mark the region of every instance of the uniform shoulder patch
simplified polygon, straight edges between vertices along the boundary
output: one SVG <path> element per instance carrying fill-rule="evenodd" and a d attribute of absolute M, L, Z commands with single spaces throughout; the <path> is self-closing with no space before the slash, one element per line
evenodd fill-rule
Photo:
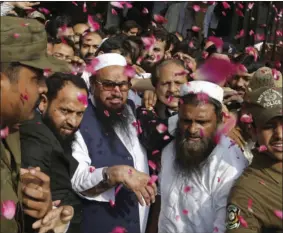
<path fill-rule="evenodd" d="M 226 229 L 235 229 L 239 227 L 240 225 L 240 221 L 239 217 L 240 213 L 240 209 L 236 206 L 232 204 L 231 204 L 227 206 L 226 223 Z"/>

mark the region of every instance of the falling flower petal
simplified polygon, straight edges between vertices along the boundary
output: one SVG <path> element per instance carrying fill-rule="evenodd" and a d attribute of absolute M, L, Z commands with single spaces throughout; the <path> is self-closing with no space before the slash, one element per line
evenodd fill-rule
<path fill-rule="evenodd" d="M 124 74 L 128 77 L 133 78 L 135 76 L 136 72 L 136 71 L 131 65 L 127 65 L 124 70 Z"/>
<path fill-rule="evenodd" d="M 241 17 L 244 17 L 244 15 L 242 11 L 240 9 L 236 8 L 236 14 Z"/>
<path fill-rule="evenodd" d="M 219 231 L 218 227 L 214 227 L 214 231 L 212 232 L 219 232 Z"/>
<path fill-rule="evenodd" d="M 106 110 L 104 110 L 104 114 L 108 117 L 110 116 L 109 112 Z"/>
<path fill-rule="evenodd" d="M 252 207 L 252 201 L 253 203 L 252 199 L 248 199 L 248 211 L 253 212 Z"/>
<path fill-rule="evenodd" d="M 184 188 L 184 192 L 187 193 L 191 190 L 191 187 L 190 186 L 187 186 Z"/>
<path fill-rule="evenodd" d="M 153 150 L 155 151 L 152 151 L 152 155 L 155 155 L 159 153 L 161 151 L 157 150 Z"/>
<path fill-rule="evenodd" d="M 136 126 L 136 128 L 138 135 L 142 133 L 142 130 L 140 120 L 138 120 L 132 123 L 132 124 L 135 128 Z"/>
<path fill-rule="evenodd" d="M 7 200 L 3 202 L 1 206 L 1 215 L 5 218 L 9 220 L 13 219 L 16 211 L 16 206 L 14 201 L 10 200 Z"/>
<path fill-rule="evenodd" d="M 236 39 L 242 38 L 244 35 L 244 29 L 243 29 L 241 30 L 240 30 L 239 34 L 236 35 L 235 38 Z"/>
<path fill-rule="evenodd" d="M 44 8 L 38 8 L 39 11 L 47 15 L 51 14 L 50 13 L 50 11 L 48 9 Z"/>
<path fill-rule="evenodd" d="M 20 36 L 20 34 L 18 33 L 14 33 L 13 36 L 15 38 L 19 38 Z"/>
<path fill-rule="evenodd" d="M 238 217 L 240 222 L 243 227 L 247 228 L 248 226 L 247 222 L 245 220 L 242 216 L 239 215 Z"/>
<path fill-rule="evenodd" d="M 253 8 L 254 4 L 255 3 L 249 3 L 248 5 L 248 9 L 252 10 L 251 9 Z"/>
<path fill-rule="evenodd" d="M 205 59 L 208 57 L 209 53 L 205 51 L 203 51 L 202 54 L 202 58 Z"/>
<path fill-rule="evenodd" d="M 180 106 L 181 105 L 184 103 L 183 99 L 179 99 Z"/>
<path fill-rule="evenodd" d="M 197 32 L 198 32 L 202 29 L 201 28 L 196 26 L 192 26 L 192 31 Z"/>
<path fill-rule="evenodd" d="M 89 168 L 89 172 L 92 173 L 95 171 L 95 167 L 91 166 Z"/>
<path fill-rule="evenodd" d="M 154 20 L 156 23 L 163 24 L 168 22 L 168 20 L 162 16 L 160 15 L 155 14 L 154 16 Z"/>
<path fill-rule="evenodd" d="M 141 38 L 143 43 L 146 50 L 150 50 L 153 46 L 156 41 L 155 37 L 153 36 L 149 37 L 143 37 Z"/>
<path fill-rule="evenodd" d="M 156 166 L 157 167 L 155 163 L 151 160 L 149 160 L 148 163 L 149 167 L 150 167 L 154 170 L 156 170 Z"/>
<path fill-rule="evenodd" d="M 218 184 L 221 180 L 220 177 L 218 177 L 217 180 Z"/>
<path fill-rule="evenodd" d="M 85 3 L 84 1 L 83 6 L 83 12 L 86 13 L 87 11 L 86 1 Z"/>
<path fill-rule="evenodd" d="M 120 2 L 111 2 L 110 4 L 115 7 L 122 9 L 124 8 L 123 4 Z"/>
<path fill-rule="evenodd" d="M 246 47 L 245 49 L 245 53 L 246 53 L 250 55 L 254 56 L 254 61 L 257 61 L 258 57 L 258 55 L 253 47 Z"/>
<path fill-rule="evenodd" d="M 166 134 L 163 138 L 163 140 L 169 140 L 171 138 L 167 135 Z"/>
<path fill-rule="evenodd" d="M 92 16 L 90 15 L 88 15 L 88 22 L 91 27 L 94 31 L 96 31 L 100 29 L 100 24 L 93 20 Z"/>
<path fill-rule="evenodd" d="M 222 135 L 226 135 L 235 127 L 236 123 L 236 118 L 232 115 L 231 114 L 230 118 L 227 119 L 224 124 L 221 124 L 218 128 L 214 137 L 214 142 L 218 144 L 220 139 Z"/>
<path fill-rule="evenodd" d="M 81 93 L 78 93 L 78 94 L 77 98 L 79 102 L 81 102 L 86 108 L 88 105 L 88 100 L 86 95 Z"/>
<path fill-rule="evenodd" d="M 181 211 L 183 212 L 182 213 L 185 215 L 186 215 L 190 212 L 189 211 L 185 209 Z"/>
<path fill-rule="evenodd" d="M 116 196 L 122 187 L 123 185 L 121 183 L 120 186 L 119 184 L 115 190 L 115 196 Z"/>
<path fill-rule="evenodd" d="M 272 73 L 273 77 L 276 81 L 279 80 L 280 76 L 280 72 L 278 70 L 274 69 L 272 69 Z"/>
<path fill-rule="evenodd" d="M 148 9 L 144 7 L 142 10 L 143 15 L 144 14 L 148 14 L 149 13 Z"/>
<path fill-rule="evenodd" d="M 151 185 L 157 181 L 158 180 L 158 176 L 156 175 L 152 175 L 148 183 L 150 185 Z"/>
<path fill-rule="evenodd" d="M 29 23 L 21 23 L 21 26 L 25 27 L 29 25 Z"/>
<path fill-rule="evenodd" d="M 10 128 L 6 127 L 5 128 L 0 130 L 1 139 L 5 139 L 9 134 L 9 129 Z"/>
<path fill-rule="evenodd" d="M 50 68 L 47 68 L 43 69 L 44 73 L 42 74 L 46 77 L 48 77 L 51 73 L 51 69 Z"/>
<path fill-rule="evenodd" d="M 221 12 L 223 16 L 226 16 L 226 12 L 224 11 Z"/>
<path fill-rule="evenodd" d="M 95 68 L 98 64 L 99 62 L 100 61 L 96 58 L 95 58 L 93 59 L 92 59 L 90 63 L 85 67 L 85 71 L 90 73 L 94 75 L 96 73 Z"/>
<path fill-rule="evenodd" d="M 194 44 L 192 40 L 191 42 L 190 40 L 189 45 L 190 48 L 194 48 Z"/>
<path fill-rule="evenodd" d="M 252 30 L 250 30 L 249 33 L 250 36 L 254 35 L 254 31 Z"/>
<path fill-rule="evenodd" d="M 242 3 L 237 3 L 238 7 L 241 9 L 245 8 L 244 7 Z"/>
<path fill-rule="evenodd" d="M 222 2 L 222 4 L 224 8 L 225 9 L 229 9 L 230 7 L 230 5 L 226 2 Z"/>
<path fill-rule="evenodd" d="M 113 15 L 118 15 L 117 11 L 116 10 L 112 8 L 111 11 Z"/>
<path fill-rule="evenodd" d="M 253 122 L 252 116 L 247 114 L 243 114 L 240 119 L 240 121 L 244 123 L 248 123 L 248 124 Z"/>
<path fill-rule="evenodd" d="M 115 227 L 110 233 L 125 233 L 128 231 L 124 228 L 119 226 Z"/>
<path fill-rule="evenodd" d="M 109 203 L 111 207 L 114 207 L 115 206 L 115 202 L 112 200 L 110 200 Z"/>
<path fill-rule="evenodd" d="M 223 42 L 224 43 L 222 39 L 218 37 L 213 36 L 209 36 L 211 37 L 208 37 L 208 41 L 209 41 L 213 42 L 217 49 L 220 48 L 224 47 L 223 46 Z"/>
<path fill-rule="evenodd" d="M 201 8 L 200 7 L 199 5 L 193 5 L 193 9 L 195 12 L 199 12 Z"/>
<path fill-rule="evenodd" d="M 170 103 L 173 101 L 174 97 L 175 96 L 170 95 L 167 99 L 167 102 Z"/>
<path fill-rule="evenodd" d="M 283 217 L 282 210 L 274 210 L 274 213 L 278 218 L 283 219 Z"/>
<path fill-rule="evenodd" d="M 159 133 L 162 134 L 167 131 L 167 126 L 161 123 L 162 124 L 157 125 L 156 128 Z"/>
<path fill-rule="evenodd" d="M 131 9 L 133 7 L 131 3 L 127 2 L 124 2 L 124 6 L 129 9 Z"/>
<path fill-rule="evenodd" d="M 72 1 L 72 4 L 76 6 L 78 6 L 78 4 L 74 1 Z"/>
<path fill-rule="evenodd" d="M 265 145 L 261 145 L 258 149 L 259 152 L 262 152 L 267 151 L 267 147 Z"/>
<path fill-rule="evenodd" d="M 282 68 L 281 67 L 281 62 L 280 61 L 276 61 L 275 63 L 275 67 L 278 69 Z"/>
<path fill-rule="evenodd" d="M 260 180 L 259 183 L 263 185 L 265 185 L 265 182 L 262 180 Z"/>
<path fill-rule="evenodd" d="M 209 99 L 209 97 L 206 93 L 202 92 L 198 93 L 197 94 L 197 99 L 202 102 L 207 103 Z"/>
<path fill-rule="evenodd" d="M 180 220 L 180 216 L 178 214 L 176 217 L 176 221 L 179 221 Z"/>
<path fill-rule="evenodd" d="M 265 39 L 265 35 L 263 34 L 256 34 L 255 35 L 254 34 L 255 40 L 262 41 Z"/>

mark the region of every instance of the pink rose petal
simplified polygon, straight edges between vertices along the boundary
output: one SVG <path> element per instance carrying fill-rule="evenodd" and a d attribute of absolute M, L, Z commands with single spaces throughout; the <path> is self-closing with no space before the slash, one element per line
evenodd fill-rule
<path fill-rule="evenodd" d="M 258 149 L 259 152 L 262 152 L 267 151 L 267 147 L 265 145 L 261 145 Z"/>
<path fill-rule="evenodd" d="M 18 33 L 14 33 L 13 36 L 15 38 L 19 38 L 20 36 L 20 34 Z"/>
<path fill-rule="evenodd" d="M 117 11 L 116 10 L 112 8 L 111 11 L 112 14 L 114 15 L 118 15 Z"/>
<path fill-rule="evenodd" d="M 182 209 L 182 213 L 185 215 L 186 215 L 190 212 L 186 209 L 184 209 L 183 211 Z"/>
<path fill-rule="evenodd" d="M 192 31 L 197 32 L 198 32 L 202 29 L 201 28 L 196 26 L 192 26 Z"/>
<path fill-rule="evenodd" d="M 153 152 L 152 150 L 152 155 L 155 155 L 161 152 L 158 150 L 154 150 Z"/>
<path fill-rule="evenodd" d="M 88 22 L 91 27 L 94 31 L 96 31 L 100 29 L 100 24 L 93 20 L 92 16 L 90 15 L 88 15 Z"/>
<path fill-rule="evenodd" d="M 221 180 L 221 178 L 219 176 L 217 179 L 218 184 Z"/>
<path fill-rule="evenodd" d="M 15 215 L 16 210 L 16 206 L 14 201 L 10 200 L 5 200 L 7 201 L 2 202 L 1 207 L 1 215 L 5 218 L 9 220 L 13 219 Z"/>
<path fill-rule="evenodd" d="M 74 1 L 72 1 L 72 4 L 76 6 L 78 6 L 78 4 Z"/>
<path fill-rule="evenodd" d="M 168 127 L 165 125 L 161 123 L 162 124 L 157 125 L 156 127 L 157 131 L 161 134 L 167 131 Z"/>
<path fill-rule="evenodd" d="M 170 103 L 173 101 L 174 97 L 170 95 L 167 99 L 167 102 Z"/>
<path fill-rule="evenodd" d="M 272 69 L 272 73 L 273 77 L 275 80 L 279 80 L 280 76 L 280 72 L 275 69 Z"/>
<path fill-rule="evenodd" d="M 130 169 L 129 168 L 128 174 L 131 175 L 132 175 L 132 172 L 134 172 Z"/>
<path fill-rule="evenodd" d="M 248 9 L 252 10 L 251 9 L 253 8 L 254 4 L 255 3 L 249 3 L 248 5 Z"/>
<path fill-rule="evenodd" d="M 217 49 L 218 48 L 222 48 L 223 47 L 223 43 L 224 43 L 222 39 L 218 37 L 213 36 L 209 36 L 211 37 L 208 37 L 208 41 L 209 41 L 213 42 Z"/>
<path fill-rule="evenodd" d="M 111 2 L 110 4 L 115 7 L 122 9 L 124 8 L 123 4 L 120 2 Z"/>
<path fill-rule="evenodd" d="M 152 185 L 154 183 L 158 180 L 158 176 L 156 175 L 152 175 L 148 183 L 148 185 Z"/>
<path fill-rule="evenodd" d="M 192 40 L 191 42 L 190 40 L 189 45 L 190 48 L 194 48 L 194 44 Z"/>
<path fill-rule="evenodd" d="M 133 7 L 131 3 L 127 2 L 124 2 L 124 6 L 129 9 L 131 9 Z"/>
<path fill-rule="evenodd" d="M 238 39 L 244 37 L 244 29 L 241 29 L 239 33 L 239 35 L 238 33 L 235 37 L 235 39 Z"/>
<path fill-rule="evenodd" d="M 222 2 L 222 4 L 224 8 L 225 9 L 229 9 L 230 7 L 230 5 L 226 2 Z"/>
<path fill-rule="evenodd" d="M 187 193 L 191 190 L 191 187 L 190 186 L 187 186 L 184 188 L 184 192 Z"/>
<path fill-rule="evenodd" d="M 51 14 L 50 13 L 50 11 L 48 9 L 44 8 L 38 8 L 39 11 L 47 15 Z"/>
<path fill-rule="evenodd" d="M 200 7 L 199 5 L 193 5 L 193 9 L 195 12 L 199 12 L 201 8 Z"/>
<path fill-rule="evenodd" d="M 144 7 L 142 10 L 143 15 L 144 14 L 148 14 L 149 13 L 148 9 Z"/>
<path fill-rule="evenodd" d="M 242 3 L 237 3 L 237 6 L 241 9 L 245 8 L 244 7 Z"/>
<path fill-rule="evenodd" d="M 249 198 L 248 201 L 248 211 L 253 212 L 252 209 L 252 203 L 253 203 L 252 199 Z"/>
<path fill-rule="evenodd" d="M 112 200 L 110 200 L 109 203 L 111 207 L 114 207 L 115 206 L 115 202 Z"/>
<path fill-rule="evenodd" d="M 104 112 L 105 116 L 109 117 L 110 115 L 108 110 L 104 110 Z"/>
<path fill-rule="evenodd" d="M 95 171 L 95 167 L 91 166 L 89 168 L 89 172 L 92 173 Z"/>
<path fill-rule="evenodd" d="M 86 1 L 85 3 L 84 1 L 83 6 L 83 12 L 86 13 L 87 11 Z"/>
<path fill-rule="evenodd" d="M 236 14 L 241 17 L 244 17 L 244 15 L 242 11 L 240 9 L 236 8 Z"/>
<path fill-rule="evenodd" d="M 125 233 L 128 231 L 123 227 L 118 226 L 114 228 L 110 233 Z"/>
<path fill-rule="evenodd" d="M 209 53 L 205 51 L 203 51 L 202 54 L 202 58 L 205 59 L 208 57 Z"/>
<path fill-rule="evenodd" d="M 149 167 L 150 167 L 154 170 L 156 170 L 156 166 L 157 167 L 155 163 L 151 160 L 148 161 Z"/>
<path fill-rule="evenodd" d="M 79 102 L 81 102 L 86 108 L 88 105 L 88 99 L 86 95 L 81 93 L 78 93 L 78 94 L 77 98 Z"/>
<path fill-rule="evenodd" d="M 219 232 L 219 231 L 218 227 L 214 227 L 214 231 L 212 232 Z"/>
<path fill-rule="evenodd" d="M 143 43 L 146 50 L 150 50 L 154 45 L 156 41 L 155 37 L 153 36 L 149 37 L 143 37 L 141 38 Z"/>
<path fill-rule="evenodd" d="M 167 23 L 169 21 L 167 19 L 160 15 L 155 14 L 154 17 L 153 16 L 155 22 L 161 24 Z"/>
<path fill-rule="evenodd" d="M 245 220 L 242 216 L 239 215 L 238 217 L 241 225 L 245 228 L 249 227 L 248 226 L 247 222 Z"/>
<path fill-rule="evenodd" d="M 252 116 L 247 114 L 243 114 L 240 119 L 240 121 L 244 123 L 248 123 L 248 124 L 253 122 Z"/>
<path fill-rule="evenodd" d="M 274 213 L 278 218 L 283 219 L 283 217 L 282 210 L 274 210 Z"/>
<path fill-rule="evenodd" d="M 92 74 L 93 75 L 96 73 L 95 68 L 99 63 L 99 60 L 97 58 L 93 58 L 95 59 L 92 59 L 90 63 L 85 67 L 85 71 Z"/>
<path fill-rule="evenodd" d="M 223 16 L 226 16 L 226 12 L 224 11 L 221 12 Z"/>
<path fill-rule="evenodd" d="M 250 30 L 249 33 L 250 36 L 254 35 L 254 31 L 252 30 Z"/>
<path fill-rule="evenodd" d="M 1 139 L 5 139 L 9 134 L 9 129 L 10 128 L 6 127 L 5 128 L 0 130 Z"/>
<path fill-rule="evenodd" d="M 169 140 L 171 138 L 167 135 L 166 134 L 163 138 L 163 140 Z"/>
<path fill-rule="evenodd" d="M 43 70 L 44 73 L 42 74 L 46 77 L 48 77 L 51 73 L 52 70 L 49 68 L 46 68 L 44 69 Z"/>
<path fill-rule="evenodd" d="M 120 186 L 119 184 L 115 190 L 115 197 L 117 195 L 120 190 L 123 186 L 121 183 Z"/>
<path fill-rule="evenodd" d="M 130 78 L 133 78 L 135 76 L 136 72 L 136 71 L 131 65 L 127 65 L 124 69 L 124 74 Z"/>
<path fill-rule="evenodd" d="M 278 69 L 282 68 L 281 67 L 281 62 L 280 61 L 276 61 L 275 63 L 275 67 Z"/>

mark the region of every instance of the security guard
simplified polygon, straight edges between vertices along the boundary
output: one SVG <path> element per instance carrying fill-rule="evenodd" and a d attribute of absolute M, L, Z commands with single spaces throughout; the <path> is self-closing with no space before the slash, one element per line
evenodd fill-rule
<path fill-rule="evenodd" d="M 262 87 L 246 94 L 245 99 L 246 108 L 253 117 L 254 136 L 257 142 L 256 147 L 253 151 L 254 158 L 251 165 L 246 169 L 242 175 L 236 182 L 232 189 L 228 200 L 226 222 L 226 233 L 276 233 L 283 232 L 282 209 L 282 171 L 283 145 L 282 128 L 283 124 L 282 107 L 282 89 L 266 87 Z"/>
<path fill-rule="evenodd" d="M 42 77 L 43 70 L 47 68 L 53 72 L 63 72 L 69 70 L 66 64 L 51 57 L 47 57 L 45 51 L 47 44 L 47 38 L 44 26 L 35 20 L 13 17 L 2 16 L 0 22 L 1 42 L 0 46 L 1 54 L 1 69 L 0 73 L 1 77 L 1 100 L 0 108 L 1 116 L 0 120 L 1 136 L 0 146 L 1 152 L 0 156 L 1 176 L 1 194 L 0 198 L 2 210 L 1 216 L 0 229 L 0 233 L 14 233 L 23 232 L 22 193 L 20 183 L 20 168 L 21 164 L 20 141 L 19 132 L 12 132 L 13 126 L 32 117 L 36 103 L 39 98 L 40 94 L 44 92 L 44 87 L 40 87 L 39 83 Z M 17 205 L 15 216 L 5 217 L 3 211 L 6 201 L 11 201 Z M 9 129 L 10 133 L 7 137 L 2 133 Z"/>

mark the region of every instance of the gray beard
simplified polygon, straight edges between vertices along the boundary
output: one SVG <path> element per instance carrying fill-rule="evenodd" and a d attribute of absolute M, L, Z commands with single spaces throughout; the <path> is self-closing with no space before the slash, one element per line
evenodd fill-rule
<path fill-rule="evenodd" d="M 182 134 L 178 128 L 176 129 L 175 150 L 176 154 L 174 163 L 175 169 L 179 175 L 187 178 L 191 177 L 192 173 L 200 173 L 202 168 L 206 164 L 211 153 L 216 145 L 214 142 L 213 137 L 204 137 L 198 142 L 191 143 L 187 141 L 187 136 Z"/>

